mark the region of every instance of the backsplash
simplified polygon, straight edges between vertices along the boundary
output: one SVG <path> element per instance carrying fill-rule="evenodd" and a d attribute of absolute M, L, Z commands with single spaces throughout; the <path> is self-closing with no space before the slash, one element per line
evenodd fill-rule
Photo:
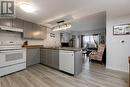
<path fill-rule="evenodd" d="M 43 40 L 34 40 L 22 39 L 22 34 L 21 33 L 9 32 L 2 32 L 4 31 L 0 32 L 0 41 L 20 41 L 25 42 L 23 41 L 28 41 L 28 44 L 31 45 L 43 45 Z"/>
<path fill-rule="evenodd" d="M 0 32 L 0 41 L 24 41 L 22 42 L 27 41 L 28 41 L 28 45 L 44 45 L 46 47 L 59 47 L 60 45 L 60 33 L 58 32 L 54 32 L 50 29 L 47 29 L 47 38 L 43 40 L 36 40 L 22 39 L 22 34 L 21 33 L 9 32 L 2 32 L 4 31 Z M 56 37 L 51 37 L 50 33 L 54 35 Z"/>
<path fill-rule="evenodd" d="M 0 41 L 22 41 L 21 36 L 21 34 L 20 33 L 8 32 L 0 32 Z"/>
<path fill-rule="evenodd" d="M 28 41 L 28 45 L 43 45 L 43 40 L 33 40 L 23 39 L 23 42 Z"/>
<path fill-rule="evenodd" d="M 59 47 L 61 45 L 60 42 L 60 32 L 56 31 L 57 32 L 53 32 L 51 29 L 47 29 L 47 38 L 43 41 L 43 45 L 46 47 Z M 53 34 L 53 36 L 52 38 L 50 34 Z"/>

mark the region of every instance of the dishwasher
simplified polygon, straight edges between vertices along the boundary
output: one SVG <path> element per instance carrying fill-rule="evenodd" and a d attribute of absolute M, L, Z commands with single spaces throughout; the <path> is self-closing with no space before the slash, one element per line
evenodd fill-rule
<path fill-rule="evenodd" d="M 74 74 L 74 51 L 72 51 L 60 50 L 59 53 L 59 64 L 60 70 L 71 74 Z"/>

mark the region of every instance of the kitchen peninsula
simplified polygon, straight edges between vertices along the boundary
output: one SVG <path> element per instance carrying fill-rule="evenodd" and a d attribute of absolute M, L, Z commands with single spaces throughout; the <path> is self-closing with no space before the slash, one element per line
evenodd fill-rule
<path fill-rule="evenodd" d="M 129 87 L 130 87 L 130 56 L 128 57 L 129 67 Z"/>
<path fill-rule="evenodd" d="M 75 76 L 79 75 L 82 71 L 82 65 L 83 67 L 82 63 L 83 59 L 82 57 L 82 53 L 81 49 L 76 48 L 64 47 L 56 47 L 58 48 L 52 47 L 44 47 L 40 45 L 39 46 L 37 45 L 28 45 L 24 47 L 27 49 L 27 66 L 29 66 L 35 64 L 40 63 L 47 66 L 55 69 L 61 71 L 71 74 Z M 32 55 L 34 56 L 31 56 Z M 36 61 L 33 61 L 34 60 Z"/>
<path fill-rule="evenodd" d="M 41 65 L 42 64 L 52 67 L 61 71 L 64 71 L 65 72 L 73 75 L 76 76 L 82 71 L 82 53 L 81 49 L 71 48 L 43 48 L 45 47 L 41 48 L 40 54 L 41 58 L 40 57 L 41 61 Z"/>

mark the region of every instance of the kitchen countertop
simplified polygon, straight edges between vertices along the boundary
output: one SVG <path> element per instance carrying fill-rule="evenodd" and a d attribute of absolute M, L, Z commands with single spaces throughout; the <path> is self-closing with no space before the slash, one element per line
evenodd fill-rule
<path fill-rule="evenodd" d="M 50 49 L 61 50 L 74 51 L 81 51 L 83 49 L 78 48 L 66 47 L 54 47 L 56 48 L 50 47 L 42 47 L 40 48 L 46 49 Z"/>
<path fill-rule="evenodd" d="M 23 48 L 39 48 L 43 47 L 43 45 L 24 45 Z"/>
<path fill-rule="evenodd" d="M 23 48 L 39 48 L 48 49 L 61 50 L 74 51 L 80 51 L 83 50 L 79 48 L 67 47 L 45 47 L 42 45 L 24 45 Z"/>
<path fill-rule="evenodd" d="M 74 51 L 81 51 L 83 49 L 79 48 L 75 48 L 67 47 L 69 48 L 66 47 L 62 47 L 64 48 L 59 48 L 59 50 L 63 50 Z"/>

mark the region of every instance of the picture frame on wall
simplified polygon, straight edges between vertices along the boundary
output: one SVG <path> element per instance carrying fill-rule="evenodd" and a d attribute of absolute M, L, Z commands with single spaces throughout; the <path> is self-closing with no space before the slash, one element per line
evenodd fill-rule
<path fill-rule="evenodd" d="M 55 34 L 54 33 L 50 33 L 50 37 L 55 38 Z"/>
<path fill-rule="evenodd" d="M 113 35 L 130 35 L 130 24 L 120 24 L 122 25 L 117 25 L 113 26 Z"/>

